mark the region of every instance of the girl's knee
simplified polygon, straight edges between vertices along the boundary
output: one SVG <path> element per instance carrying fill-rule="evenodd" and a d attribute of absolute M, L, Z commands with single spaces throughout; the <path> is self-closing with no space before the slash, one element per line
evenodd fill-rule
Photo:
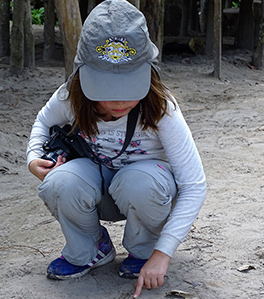
<path fill-rule="evenodd" d="M 170 203 L 172 197 L 170 191 L 169 184 L 164 183 L 160 183 L 155 177 L 148 173 L 140 170 L 129 170 L 121 173 L 116 176 L 113 180 L 110 186 L 109 191 L 111 195 L 118 205 L 125 202 L 139 208 L 144 208 L 150 204 L 165 205 Z"/>
<path fill-rule="evenodd" d="M 146 227 L 150 230 L 155 230 L 159 231 L 164 224 L 171 210 L 172 200 L 172 196 L 169 188 L 165 187 L 154 177 L 150 173 L 134 170 L 129 170 L 121 173 L 112 181 L 109 191 L 122 214 L 126 216 L 129 221 L 136 219 L 145 227 Z"/>
<path fill-rule="evenodd" d="M 115 176 L 110 185 L 109 190 L 110 194 L 115 197 L 115 194 L 123 194 L 134 195 L 145 191 L 142 190 L 149 188 L 147 186 L 149 185 L 150 177 L 149 175 L 142 172 L 143 171 L 132 170 L 128 170 L 119 173 Z"/>
<path fill-rule="evenodd" d="M 66 172 L 62 172 L 55 169 L 47 175 L 42 183 L 39 187 L 39 194 L 41 198 L 44 197 L 55 197 L 60 196 L 64 197 L 65 192 L 67 194 L 74 192 L 75 187 L 74 176 L 73 174 Z"/>
<path fill-rule="evenodd" d="M 65 171 L 61 171 L 54 169 L 45 179 L 39 187 L 39 196 L 44 202 L 47 206 L 54 217 L 58 219 L 58 209 L 68 211 L 66 210 L 80 209 L 87 206 L 94 207 L 96 203 L 96 194 L 95 190 L 75 174 L 70 172 Z"/>

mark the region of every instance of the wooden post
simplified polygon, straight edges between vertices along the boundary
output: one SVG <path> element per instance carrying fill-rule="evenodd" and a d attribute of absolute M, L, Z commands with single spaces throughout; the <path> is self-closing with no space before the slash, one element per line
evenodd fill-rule
<path fill-rule="evenodd" d="M 160 0 L 160 24 L 158 34 L 157 41 L 156 43 L 159 50 L 159 56 L 158 58 L 160 63 L 162 60 L 163 43 L 164 41 L 164 24 L 165 6 L 165 0 Z"/>
<path fill-rule="evenodd" d="M 214 77 L 220 79 L 221 75 L 221 66 L 222 46 L 222 1 L 220 0 L 214 0 Z"/>
<path fill-rule="evenodd" d="M 18 73 L 22 72 L 24 66 L 26 67 L 33 68 L 35 65 L 35 57 L 34 38 L 32 30 L 31 10 L 30 5 L 30 0 L 14 0 L 13 23 L 11 31 L 11 44 L 10 67 L 10 71 L 13 73 Z"/>
<path fill-rule="evenodd" d="M 78 0 L 54 0 L 57 15 L 59 23 L 60 30 L 62 37 L 64 49 L 65 65 L 65 79 L 67 79 L 72 72 L 73 68 L 73 64 L 74 58 L 76 54 L 77 46 L 82 26 L 81 16 L 80 13 Z"/>
<path fill-rule="evenodd" d="M 205 2 L 205 6 L 204 8 L 206 12 L 206 37 L 205 54 L 210 57 L 213 57 L 214 55 L 214 26 L 215 22 L 214 17 L 214 1 L 216 0 L 208 0 Z"/>
<path fill-rule="evenodd" d="M 237 47 L 242 49 L 246 49 L 250 51 L 253 51 L 254 47 L 254 36 L 255 18 L 253 9 L 253 5 L 254 1 L 252 0 L 242 0 L 240 5 L 239 14 L 239 20 L 236 39 L 236 45 Z"/>
<path fill-rule="evenodd" d="M 253 54 L 252 59 L 252 64 L 258 69 L 263 69 L 264 65 L 264 0 L 262 0 L 260 4 L 261 4 L 261 15 L 260 26 L 258 43 L 256 48 Z"/>
<path fill-rule="evenodd" d="M 8 0 L 4 0 L 0 1 L 0 47 L 0 57 L 9 55 L 10 48 L 9 45 L 10 36 L 9 21 L 9 9 L 10 1 Z"/>
<path fill-rule="evenodd" d="M 181 25 L 180 32 L 180 36 L 184 37 L 187 36 L 188 32 L 189 19 L 190 15 L 190 0 L 181 0 L 182 14 Z"/>
<path fill-rule="evenodd" d="M 165 1 L 163 0 L 141 0 L 140 3 L 140 7 L 146 18 L 150 36 L 150 39 L 155 43 L 159 50 L 159 56 L 158 58 L 160 62 L 162 58 L 163 37 L 164 27 L 164 19 Z"/>
<path fill-rule="evenodd" d="M 22 72 L 24 63 L 24 16 L 25 2 L 20 0 L 14 0 L 13 5 L 14 3 L 13 18 L 13 22 L 11 30 L 11 45 L 10 66 L 10 71 L 13 73 L 18 73 Z"/>
<path fill-rule="evenodd" d="M 25 0 L 25 6 L 24 25 L 24 65 L 25 67 L 34 68 L 35 66 L 35 48 L 34 37 L 32 28 L 32 24 L 31 9 L 30 0 Z"/>
<path fill-rule="evenodd" d="M 45 20 L 44 25 L 44 40 L 43 59 L 46 60 L 52 58 L 55 48 L 55 32 L 54 28 L 55 24 L 55 9 L 54 0 L 45 0 L 44 3 L 44 16 Z"/>

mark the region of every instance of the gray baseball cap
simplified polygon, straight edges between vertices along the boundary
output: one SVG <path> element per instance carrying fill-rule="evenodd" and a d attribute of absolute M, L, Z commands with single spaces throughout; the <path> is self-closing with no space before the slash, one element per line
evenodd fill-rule
<path fill-rule="evenodd" d="M 154 43 L 150 40 L 145 17 L 137 8 L 125 0 L 105 0 L 94 8 L 88 16 L 83 26 L 78 44 L 77 53 L 74 63 L 74 71 L 68 83 L 79 68 L 80 81 L 82 90 L 87 98 L 94 101 L 130 101 L 143 99 L 149 91 L 151 78 L 151 66 L 157 63 L 158 50 Z"/>

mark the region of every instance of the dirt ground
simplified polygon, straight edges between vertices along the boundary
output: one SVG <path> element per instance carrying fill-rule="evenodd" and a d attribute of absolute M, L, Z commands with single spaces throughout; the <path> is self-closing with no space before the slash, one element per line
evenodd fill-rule
<path fill-rule="evenodd" d="M 215 79 L 212 75 L 213 65 L 212 60 L 201 56 L 167 54 L 162 65 L 162 77 L 165 83 L 178 98 L 178 102 L 191 129 L 202 159 L 207 177 L 208 185 L 207 199 L 191 231 L 175 253 L 168 270 L 164 285 L 156 290 L 143 290 L 140 298 L 177 298 L 171 290 L 179 290 L 189 293 L 184 298 L 217 299 L 229 298 L 252 299 L 264 298 L 264 206 L 263 201 L 264 189 L 263 172 L 264 166 L 264 72 L 249 68 L 250 54 L 236 50 L 230 50 L 223 53 L 221 80 Z M 11 75 L 4 60 L 0 61 L 0 234 L 0 298 L 92 298 L 123 299 L 132 298 L 136 281 L 123 279 L 117 275 L 119 264 L 127 254 L 121 244 L 124 222 L 103 223 L 108 229 L 117 250 L 117 256 L 113 263 L 94 270 L 80 280 L 62 281 L 50 281 L 45 276 L 47 264 L 59 255 L 64 243 L 64 239 L 58 224 L 52 217 L 37 195 L 38 180 L 29 173 L 26 166 L 26 147 L 32 124 L 37 113 L 53 92 L 64 80 L 64 70 L 59 46 L 54 61 L 45 62 L 41 60 L 41 46 L 37 50 L 37 69 L 27 71 L 21 75 Z"/>

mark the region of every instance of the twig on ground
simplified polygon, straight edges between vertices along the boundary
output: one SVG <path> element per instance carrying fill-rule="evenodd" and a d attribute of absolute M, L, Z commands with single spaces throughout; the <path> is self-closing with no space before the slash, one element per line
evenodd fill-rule
<path fill-rule="evenodd" d="M 0 247 L 0 250 L 4 250 L 16 248 L 20 249 L 25 248 L 34 249 L 32 250 L 39 252 L 44 258 L 45 256 L 45 254 L 37 248 L 31 246 L 25 245 L 18 245 L 14 244 L 16 245 L 12 245 L 4 247 Z"/>

